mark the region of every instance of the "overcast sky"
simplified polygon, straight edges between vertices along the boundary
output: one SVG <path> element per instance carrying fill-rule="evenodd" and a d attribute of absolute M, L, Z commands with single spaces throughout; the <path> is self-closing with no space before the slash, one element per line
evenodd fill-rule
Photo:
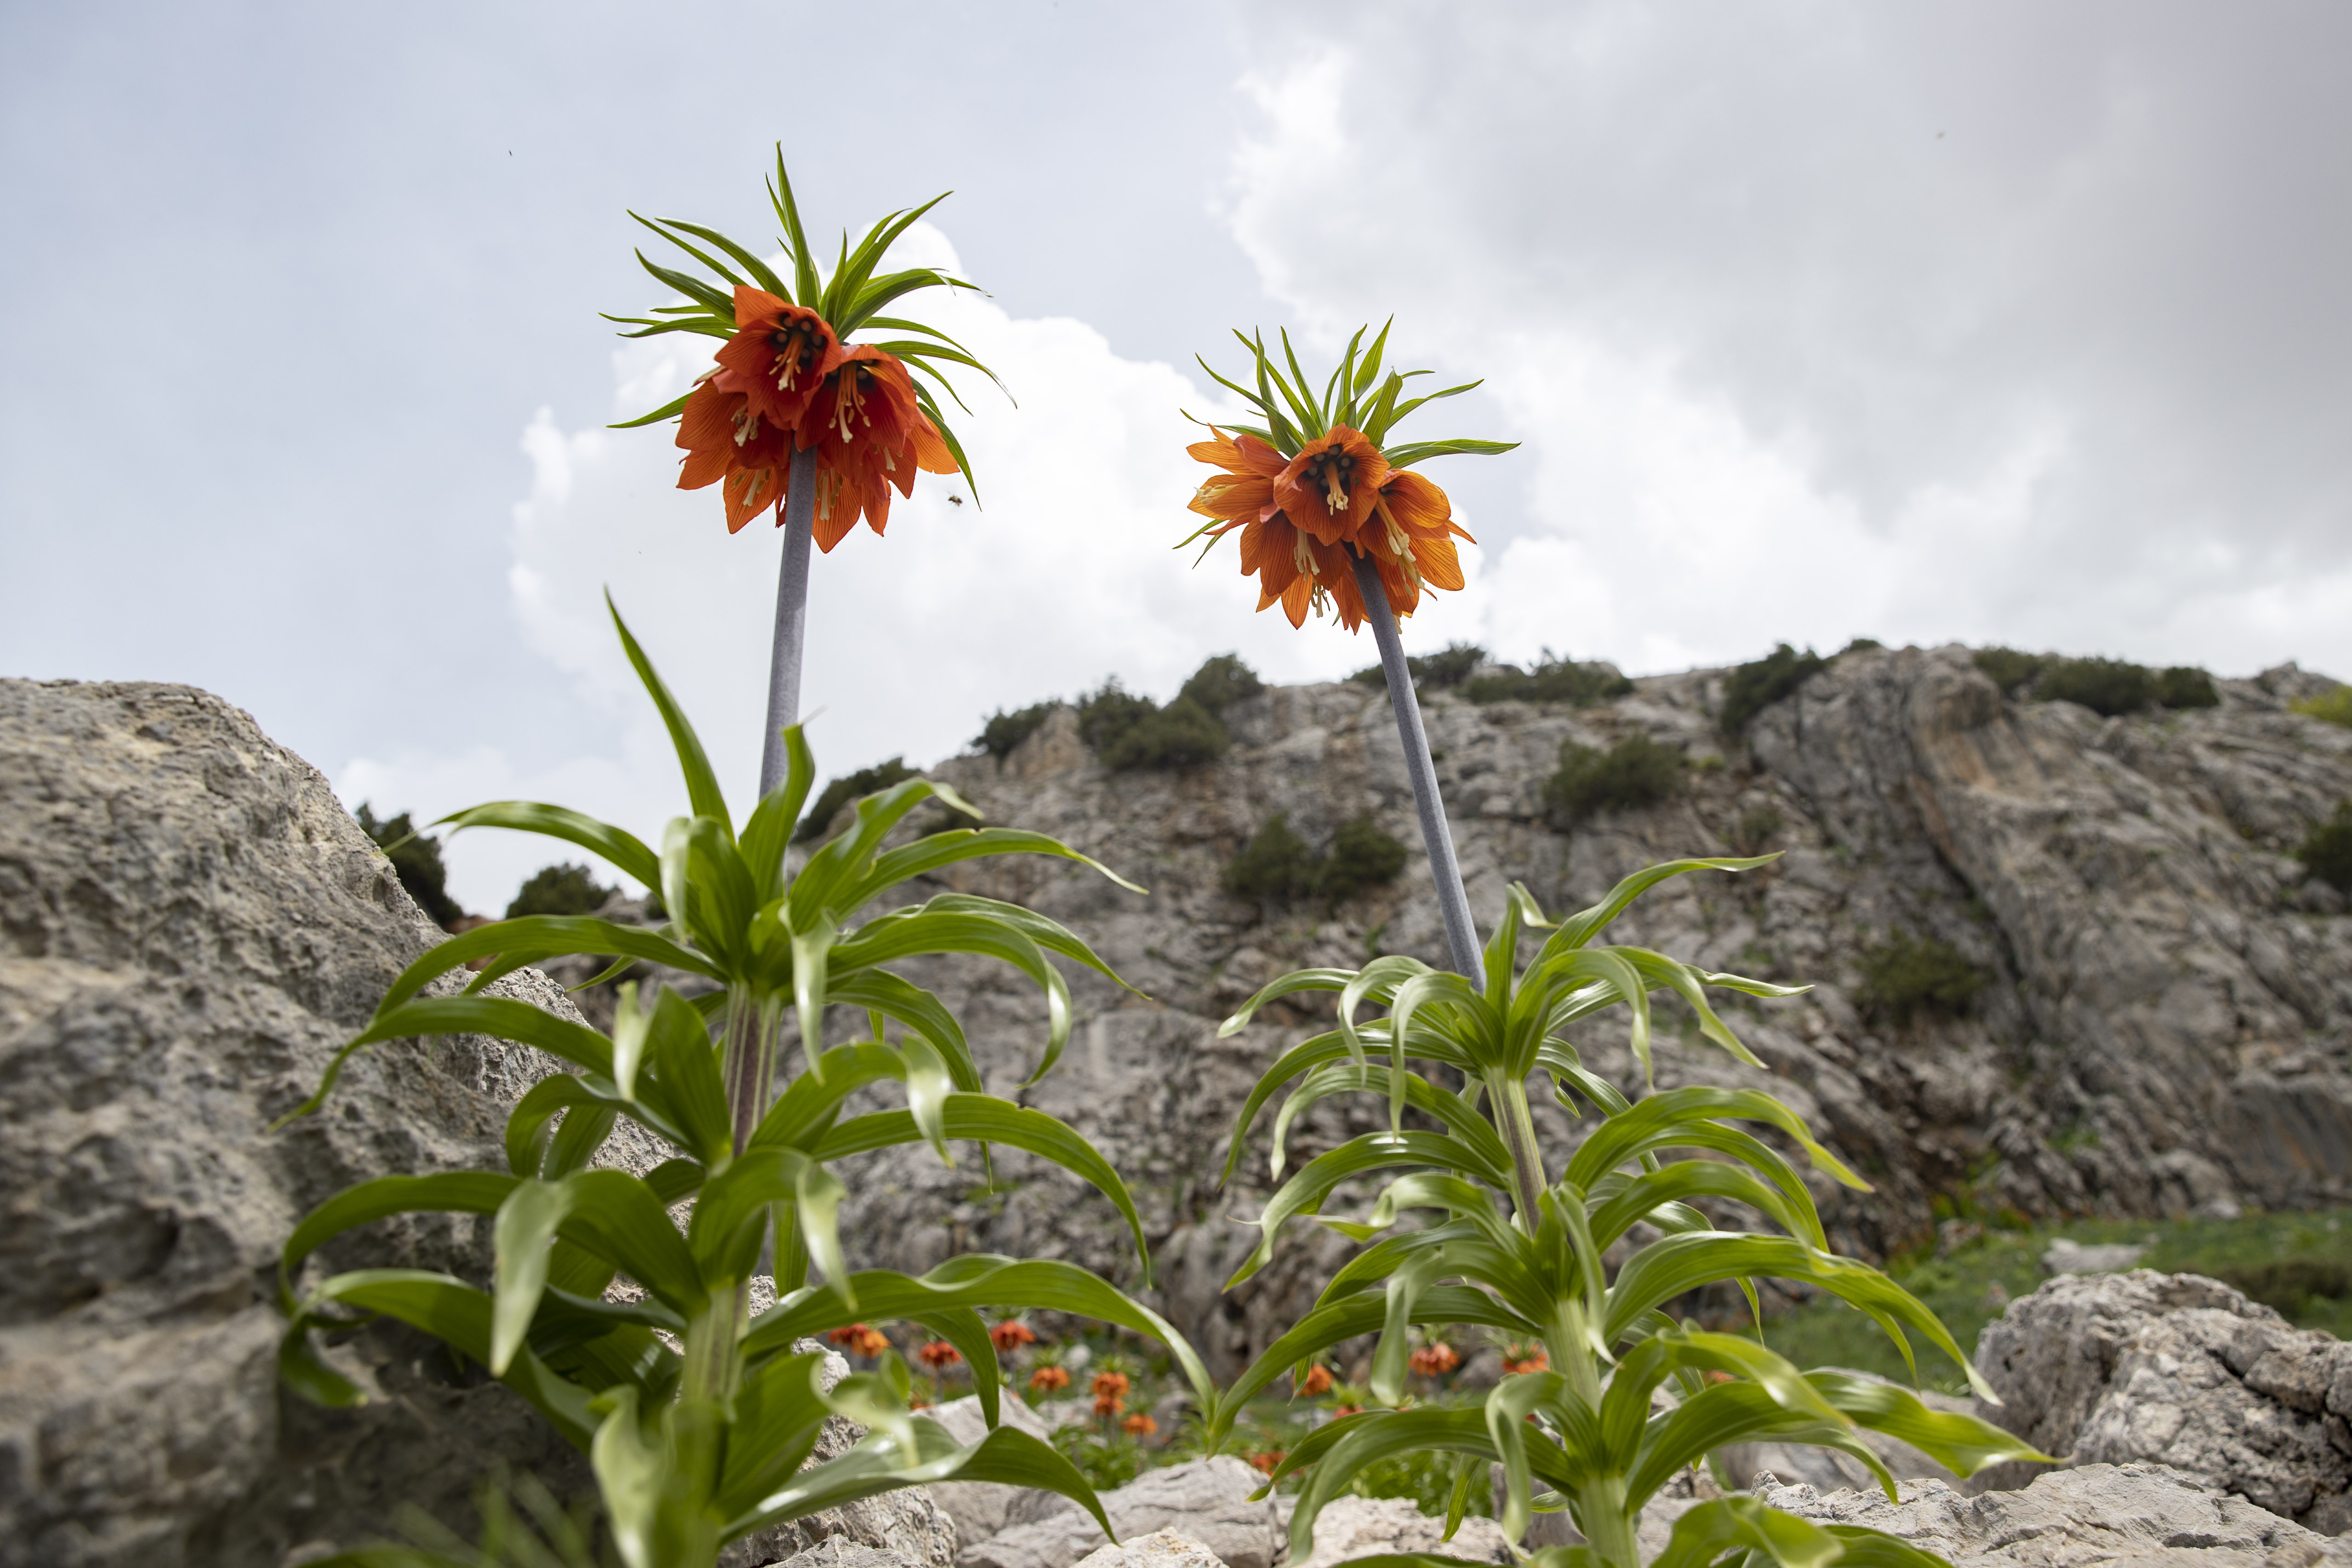
<path fill-rule="evenodd" d="M 1122 678 L 1163 696 L 1206 654 L 1235 649 L 1278 680 L 1342 674 L 1371 660 L 1370 641 L 1260 617 L 1229 556 L 1174 556 L 1195 476 L 1183 415 L 1222 407 L 1190 356 L 1234 367 L 1230 327 L 1287 327 L 1318 363 L 1360 322 L 1393 316 L 1403 358 L 1488 388 L 1416 417 L 1422 433 L 1521 440 L 1511 455 L 1432 464 L 1478 538 L 1470 588 L 1416 616 L 1408 643 L 1608 658 L 1636 673 L 1754 657 L 1776 643 L 1998 642 L 2248 673 L 2286 659 L 2352 677 L 2352 12 L 2315 5 L 1877 4 L 1070 5 L 108 5 L 0 6 L 0 538 L 8 571 L 0 674 L 187 681 L 222 694 L 378 810 L 442 811 L 510 793 L 564 801 L 655 833 L 679 792 L 601 615 L 608 585 L 700 724 L 740 800 L 754 769 L 778 539 L 765 527 L 727 536 L 713 492 L 677 494 L 667 432 L 601 428 L 667 399 L 709 361 L 704 340 L 620 344 L 596 315 L 660 303 L 624 209 L 683 215 L 766 243 L 761 171 L 781 139 L 814 228 L 827 234 L 953 188 L 907 253 L 955 260 L 988 294 L 908 302 L 975 347 L 1018 402 L 977 385 L 963 431 L 982 492 L 929 480 L 880 540 L 862 531 L 817 563 L 807 697 L 825 771 L 955 751 L 990 711 Z M 544 852 L 484 833 L 449 846 L 457 896 L 494 914 Z"/>

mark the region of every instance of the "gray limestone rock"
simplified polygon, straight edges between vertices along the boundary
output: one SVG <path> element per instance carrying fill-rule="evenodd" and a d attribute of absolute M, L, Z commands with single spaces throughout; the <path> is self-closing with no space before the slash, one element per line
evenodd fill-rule
<path fill-rule="evenodd" d="M 1164 1530 L 1205 1545 L 1232 1568 L 1272 1568 L 1277 1542 L 1275 1511 L 1270 1501 L 1250 1501 L 1265 1479 L 1240 1459 L 1221 1456 L 1147 1472 L 1127 1486 L 1101 1494 L 1101 1501 L 1122 1542 Z M 1066 1502 L 1062 1511 L 1037 1521 L 1011 1527 L 989 1540 L 967 1545 L 956 1556 L 957 1568 L 1069 1568 L 1106 1542 L 1099 1526 L 1073 1502 Z"/>
<path fill-rule="evenodd" d="M 1222 1559 L 1207 1546 L 1171 1529 L 1123 1540 L 1116 1544 L 1107 1542 L 1080 1560 L 1085 1568 L 1226 1568 Z"/>
<path fill-rule="evenodd" d="M 2255 1568 L 2278 1552 L 2299 1563 L 2316 1563 L 2326 1540 L 2262 1509 L 2200 1485 L 2194 1478 L 2158 1466 L 2100 1464 L 2042 1475 L 2022 1490 L 1966 1496 L 1936 1480 L 1904 1482 L 1893 1504 L 1878 1490 L 1822 1493 L 1808 1486 L 1776 1486 L 1759 1492 L 1764 1502 L 1818 1522 L 1877 1529 L 1942 1557 L 1956 1568 L 2088 1568 L 2092 1564 L 2158 1568 Z"/>
<path fill-rule="evenodd" d="M 2076 1464 L 2145 1462 L 2165 1465 L 2330 1536 L 2352 1527 L 2352 1348 L 2324 1333 L 2295 1331 L 2273 1312 L 2213 1280 L 2139 1270 L 2124 1276 L 2063 1276 L 2011 1305 L 1979 1340 L 1978 1364 L 2005 1404 L 1979 1413 Z"/>
<path fill-rule="evenodd" d="M 1493 1519 L 1466 1516 L 1451 1542 L 1443 1540 L 1444 1519 L 1425 1514 L 1409 1499 L 1367 1499 L 1345 1496 L 1334 1500 L 1315 1516 L 1313 1555 L 1294 1561 L 1293 1568 L 1321 1568 L 1363 1557 L 1389 1553 L 1420 1552 L 1484 1563 L 1506 1563 L 1514 1560 L 1508 1542 Z"/>
<path fill-rule="evenodd" d="M 1059 1494 L 1040 1489 L 1012 1487 L 984 1482 L 948 1481 L 926 1488 L 941 1511 L 953 1521 L 957 1544 L 965 1547 L 989 1539 L 1012 1527 L 1034 1522 L 1068 1510 L 1072 1502 Z M 961 1445 L 981 1441 L 989 1430 L 977 1396 L 968 1396 L 925 1410 L 922 1415 L 941 1426 Z M 1051 1429 L 1035 1412 L 1008 1390 L 1000 1401 L 1000 1424 L 1020 1429 L 1042 1440 L 1050 1440 Z"/>

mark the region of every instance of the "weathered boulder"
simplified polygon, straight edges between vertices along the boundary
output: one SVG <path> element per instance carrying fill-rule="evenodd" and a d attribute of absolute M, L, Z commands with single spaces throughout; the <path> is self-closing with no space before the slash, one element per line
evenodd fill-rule
<path fill-rule="evenodd" d="M 470 1488 L 494 1461 L 560 1469 L 571 1452 L 507 1391 L 458 1377 L 423 1342 L 388 1329 L 361 1336 L 346 1357 L 379 1396 L 362 1411 L 318 1412 L 281 1395 L 276 1375 L 275 1255 L 302 1211 L 344 1185 L 376 1175 L 499 1164 L 503 1110 L 536 1066 L 475 1037 L 402 1042 L 355 1060 L 329 1111 L 270 1134 L 268 1124 L 303 1100 L 401 968 L 439 937 L 317 773 L 224 702 L 186 686 L 0 681 L 0 1178 L 8 1202 L 0 1255 L 0 1563 L 275 1564 L 290 1547 L 383 1530 L 403 1500 L 462 1518 Z M 384 1226 L 329 1259 L 464 1269 L 485 1260 L 487 1238 L 469 1222 L 428 1218 Z M 502 990 L 562 1013 L 570 1006 L 544 977 L 525 970 Z"/>
<path fill-rule="evenodd" d="M 2332 1537 L 2352 1526 L 2352 1348 L 2325 1333 L 2294 1330 L 2274 1312 L 2214 1280 L 2140 1270 L 2123 1275 L 2063 1276 L 2015 1302 L 1979 1336 L 1977 1363 L 2004 1403 L 1978 1412 L 2053 1454 L 2069 1455 L 2076 1464 L 2145 1462 L 2165 1465 Z"/>
<path fill-rule="evenodd" d="M 1451 1542 L 1444 1540 L 1444 1519 L 1425 1514 L 1409 1499 L 1366 1499 L 1349 1496 L 1335 1499 L 1317 1514 L 1314 1523 L 1314 1549 L 1311 1557 L 1291 1560 L 1291 1568 L 1330 1568 L 1334 1564 L 1372 1555 L 1419 1552 L 1497 1565 L 1514 1561 L 1508 1542 L 1494 1520 L 1474 1516 L 1465 1517 Z"/>
<path fill-rule="evenodd" d="M 2091 1563 L 2152 1568 L 2253 1568 L 2273 1560 L 2284 1568 L 2305 1568 L 2324 1554 L 2326 1539 L 2163 1466 L 2093 1465 L 2043 1475 L 2021 1490 L 1965 1495 L 1937 1480 L 1904 1481 L 1893 1504 L 1879 1490 L 1821 1492 L 1802 1484 L 1760 1489 L 1758 1495 L 1774 1508 L 1823 1523 L 1880 1530 L 1943 1557 L 1956 1568 L 2087 1568 Z"/>
<path fill-rule="evenodd" d="M 956 1544 L 965 1547 L 989 1539 L 1012 1527 L 1034 1522 L 1068 1510 L 1071 1500 L 1048 1490 L 982 1482 L 936 1482 L 926 1489 L 940 1511 L 954 1522 Z M 980 1441 L 989 1431 L 977 1396 L 969 1396 L 929 1408 L 921 1414 L 945 1428 L 961 1445 Z M 1008 1391 L 1000 1400 L 1000 1425 L 1014 1427 L 1042 1440 L 1050 1440 L 1051 1429 L 1034 1411 Z"/>
<path fill-rule="evenodd" d="M 1101 1494 L 1101 1500 L 1121 1541 L 1165 1530 L 1204 1545 L 1231 1568 L 1273 1568 L 1277 1544 L 1276 1515 L 1271 1500 L 1250 1501 L 1265 1479 L 1240 1459 L 1221 1456 L 1149 1471 L 1127 1486 Z M 1037 1521 L 1013 1526 L 988 1540 L 965 1545 L 956 1556 L 957 1568 L 1069 1568 L 1107 1541 L 1100 1529 L 1076 1503 L 1064 1500 L 1063 1511 Z"/>

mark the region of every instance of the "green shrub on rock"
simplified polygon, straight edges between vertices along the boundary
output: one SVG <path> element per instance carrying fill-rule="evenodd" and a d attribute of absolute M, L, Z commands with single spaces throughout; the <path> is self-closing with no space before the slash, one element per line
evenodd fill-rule
<path fill-rule="evenodd" d="M 527 880 L 506 909 L 505 918 L 513 919 L 528 915 L 580 915 L 596 914 L 618 889 L 597 884 L 589 866 L 564 863 L 545 867 Z"/>
<path fill-rule="evenodd" d="M 2038 676 L 2048 661 L 2045 655 L 2029 653 L 2005 647 L 1997 646 L 1976 650 L 1972 656 L 1972 663 L 2007 695 L 2027 685 Z"/>
<path fill-rule="evenodd" d="M 2219 694 L 2209 673 L 2198 667 L 2174 666 L 2163 670 L 2156 681 L 2156 700 L 2162 706 L 2171 709 L 2202 708 L 2219 706 Z"/>
<path fill-rule="evenodd" d="M 841 810 L 852 801 L 886 790 L 902 782 L 920 777 L 919 771 L 906 767 L 901 758 L 895 758 L 828 782 L 794 833 L 796 841 L 807 841 L 821 838 Z"/>
<path fill-rule="evenodd" d="M 1571 741 L 1561 745 L 1559 768 L 1544 783 L 1543 799 L 1564 825 L 1572 826 L 1602 810 L 1653 804 L 1673 797 L 1680 785 L 1685 764 L 1681 752 L 1638 732 L 1621 740 L 1604 751 Z"/>
<path fill-rule="evenodd" d="M 1407 657 L 1407 669 L 1416 687 L 1436 689 L 1461 687 L 1488 657 L 1487 649 L 1474 643 L 1454 641 L 1438 653 Z M 1376 688 L 1385 687 L 1385 673 L 1378 664 L 1352 673 L 1350 681 Z"/>
<path fill-rule="evenodd" d="M 1875 1019 L 1904 1027 L 1923 1011 L 1955 1017 L 1966 1011 L 1988 977 L 1952 944 L 1938 938 L 1918 938 L 1898 932 L 1883 944 L 1865 946 L 1862 959 L 1863 982 L 1859 998 L 1864 1011 Z"/>
<path fill-rule="evenodd" d="M 1472 703 L 1484 704 L 1511 700 L 1541 703 L 1565 703 L 1586 707 L 1632 692 L 1633 685 L 1611 664 L 1597 662 L 1584 664 L 1555 658 L 1548 653 L 1528 672 L 1513 667 L 1467 682 L 1463 693 Z"/>
<path fill-rule="evenodd" d="M 1185 768 L 1213 760 L 1228 748 L 1231 739 L 1219 716 L 1231 704 L 1257 695 L 1265 688 L 1256 674 L 1234 654 L 1213 656 L 1189 678 L 1175 699 L 1163 708 L 1147 697 L 1126 693 L 1115 676 L 1078 704 L 1079 732 L 1107 767 L 1116 770 Z"/>
<path fill-rule="evenodd" d="M 2352 896 L 2352 799 L 2339 801 L 2330 821 L 2314 827 L 2296 853 L 2308 874 L 2336 888 L 2339 892 Z"/>
<path fill-rule="evenodd" d="M 359 826 L 386 854 L 403 888 L 431 919 L 446 930 L 465 916 L 465 911 L 446 892 L 446 873 L 436 838 L 415 832 L 407 811 L 380 822 L 373 815 L 369 803 L 362 801 L 354 814 Z"/>
<path fill-rule="evenodd" d="M 2289 705 L 2292 711 L 2352 728 L 2352 685 L 2339 685 L 2334 691 L 2324 695 L 2294 701 Z"/>
<path fill-rule="evenodd" d="M 1229 736 L 1220 720 L 1192 698 L 1181 695 L 1168 706 L 1140 717 L 1099 749 L 1102 762 L 1114 770 L 1184 768 L 1213 761 L 1229 747 Z"/>
<path fill-rule="evenodd" d="M 1267 688 L 1257 674 L 1236 655 L 1229 653 L 1209 658 L 1180 689 L 1177 700 L 1190 699 L 1209 713 L 1221 716 L 1231 704 L 1259 695 Z"/>
<path fill-rule="evenodd" d="M 1304 898 L 1314 887 L 1318 867 L 1311 847 L 1288 825 L 1286 813 L 1276 813 L 1221 873 L 1221 885 L 1227 894 L 1269 901 Z"/>
<path fill-rule="evenodd" d="M 1346 901 L 1372 887 L 1392 883 L 1406 865 L 1407 851 L 1404 844 L 1381 829 L 1369 812 L 1343 823 L 1335 837 L 1332 849 L 1321 871 L 1318 891 L 1334 904 Z"/>
<path fill-rule="evenodd" d="M 2095 657 L 2078 659 L 2059 658 L 2049 661 L 2036 681 L 2034 695 L 2043 701 L 2062 700 L 2074 702 L 2105 716 L 2119 716 L 2147 708 L 2156 696 L 2157 680 L 2146 667 L 2124 661 Z"/>
<path fill-rule="evenodd" d="M 1727 736 L 1738 734 L 1757 713 L 1793 693 L 1807 678 L 1827 667 L 1827 663 L 1809 649 L 1801 654 L 1784 642 L 1765 658 L 1736 666 L 1727 679 L 1722 709 L 1718 716 L 1718 727 Z"/>
<path fill-rule="evenodd" d="M 986 721 L 980 735 L 971 742 L 1000 763 L 1045 723 L 1053 712 L 1065 705 L 1057 701 L 1047 701 L 1008 712 L 1001 709 Z"/>

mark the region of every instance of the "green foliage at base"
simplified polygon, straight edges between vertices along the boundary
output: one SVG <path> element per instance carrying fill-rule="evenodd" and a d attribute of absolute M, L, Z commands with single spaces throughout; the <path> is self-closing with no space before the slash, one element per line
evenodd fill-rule
<path fill-rule="evenodd" d="M 1227 894 L 1269 901 L 1296 901 L 1317 895 L 1333 903 L 1344 902 L 1370 888 L 1394 881 L 1408 859 L 1405 845 L 1381 829 L 1368 812 L 1340 827 L 1328 855 L 1318 855 L 1289 825 L 1285 813 L 1276 813 L 1221 873 L 1221 885 Z"/>
<path fill-rule="evenodd" d="M 2336 888 L 2340 892 L 2352 895 L 2352 800 L 2340 800 L 2330 821 L 2315 826 L 2296 852 L 2308 874 Z"/>
<path fill-rule="evenodd" d="M 1473 703 L 1488 704 L 1503 701 L 1568 704 L 1586 707 L 1631 693 L 1633 684 L 1610 664 L 1556 659 L 1548 653 L 1530 671 L 1513 668 L 1467 682 L 1463 695 Z"/>
<path fill-rule="evenodd" d="M 1441 653 L 1426 655 L 1408 655 L 1406 662 L 1409 674 L 1417 689 L 1450 689 L 1464 686 L 1473 674 L 1489 656 L 1483 645 L 1457 641 L 1449 643 Z M 1377 664 L 1354 672 L 1349 677 L 1352 682 L 1375 688 L 1384 688 L 1386 682 L 1384 668 Z"/>
<path fill-rule="evenodd" d="M 2145 667 L 2124 661 L 2095 657 L 2077 659 L 2053 659 L 2047 664 L 2034 684 L 2034 695 L 2042 701 L 2072 701 L 2106 717 L 2138 712 L 2153 702 L 2157 684 L 2153 674 Z"/>
<path fill-rule="evenodd" d="M 2289 704 L 2292 711 L 2315 717 L 2333 724 L 2352 727 L 2352 685 L 2339 685 L 2334 691 L 2320 696 L 2298 700 Z"/>
<path fill-rule="evenodd" d="M 1872 1018 L 1904 1027 L 1923 1011 L 1955 1016 L 1966 1011 L 1989 977 L 1949 942 L 1935 937 L 1919 938 L 1898 931 L 1884 943 L 1865 946 L 1860 961 L 1863 981 L 1857 1000 Z"/>
<path fill-rule="evenodd" d="M 902 758 L 892 758 L 882 763 L 827 782 L 794 833 L 794 841 L 807 841 L 822 838 L 840 811 L 854 800 L 879 793 L 921 775 L 906 766 Z"/>
<path fill-rule="evenodd" d="M 529 915 L 577 915 L 595 914 L 619 889 L 598 884 L 589 866 L 563 862 L 544 868 L 527 880 L 506 909 L 505 918 L 512 919 Z"/>
<path fill-rule="evenodd" d="M 1829 664 L 1809 649 L 1800 655 L 1790 644 L 1781 643 L 1767 657 L 1736 666 L 1726 680 L 1722 708 L 1717 716 L 1719 729 L 1727 737 L 1739 734 L 1757 713 L 1792 694 L 1802 683 Z"/>
<path fill-rule="evenodd" d="M 981 733 L 971 742 L 1000 763 L 1033 734 L 1043 726 L 1054 711 L 1065 705 L 1050 700 L 1011 711 L 1000 710 L 986 720 Z"/>
<path fill-rule="evenodd" d="M 1654 804 L 1671 798 L 1680 787 L 1685 762 L 1680 751 L 1638 732 L 1621 740 L 1604 751 L 1571 741 L 1561 744 L 1559 768 L 1546 780 L 1541 796 L 1558 821 L 1570 827 L 1601 810 Z"/>
<path fill-rule="evenodd" d="M 2027 685 L 2035 679 L 2048 662 L 2047 655 L 2030 653 L 2001 646 L 1976 650 L 1971 662 L 2007 695 Z"/>
<path fill-rule="evenodd" d="M 415 831 L 408 811 L 380 822 L 373 815 L 369 803 L 362 801 L 354 814 L 360 827 L 386 854 L 404 890 L 431 919 L 446 930 L 465 915 L 465 912 L 446 892 L 446 872 L 436 839 Z"/>
<path fill-rule="evenodd" d="M 1132 1438 L 1120 1434 L 1107 1435 L 1096 1428 L 1100 1423 L 1073 1422 L 1055 1427 L 1050 1436 L 1055 1448 L 1097 1491 L 1115 1490 L 1133 1480 L 1155 1458 Z"/>

